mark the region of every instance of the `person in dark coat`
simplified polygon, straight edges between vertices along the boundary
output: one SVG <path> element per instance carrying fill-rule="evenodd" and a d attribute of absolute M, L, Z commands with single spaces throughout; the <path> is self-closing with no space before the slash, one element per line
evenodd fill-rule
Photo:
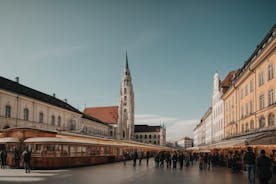
<path fill-rule="evenodd" d="M 183 168 L 184 161 L 184 157 L 183 153 L 180 153 L 178 158 L 180 166 L 181 171 Z"/>
<path fill-rule="evenodd" d="M 268 182 L 271 178 L 272 177 L 271 164 L 271 159 L 265 155 L 265 150 L 261 150 L 261 154 L 259 158 L 258 156 L 257 163 L 257 172 L 259 180 L 259 183 L 262 184 L 268 184 Z"/>
<path fill-rule="evenodd" d="M 134 151 L 133 156 L 133 166 L 136 166 L 136 161 L 138 157 L 137 151 Z"/>
<path fill-rule="evenodd" d="M 253 153 L 253 151 L 252 147 L 248 147 L 247 150 L 247 151 L 244 156 L 244 159 L 243 159 L 246 166 L 246 169 L 249 183 L 251 184 L 255 184 L 255 162 L 256 158 L 255 157 L 255 153 Z"/>
<path fill-rule="evenodd" d="M 18 170 L 19 167 L 20 155 L 18 150 L 17 149 L 16 147 L 14 151 L 14 156 L 15 168 L 17 168 Z"/>
<path fill-rule="evenodd" d="M 150 156 L 150 152 L 148 150 L 146 153 L 146 165 L 148 166 Z"/>
<path fill-rule="evenodd" d="M 176 169 L 178 157 L 177 158 L 177 153 L 175 152 L 172 157 L 173 167 L 173 169 Z"/>
<path fill-rule="evenodd" d="M 3 149 L 0 154 L 1 160 L 1 168 L 4 169 L 6 168 L 6 165 L 7 153 L 5 149 Z"/>
<path fill-rule="evenodd" d="M 28 173 L 30 173 L 30 169 L 31 155 L 31 151 L 26 148 L 23 152 L 22 155 L 24 163 L 25 172 Z"/>

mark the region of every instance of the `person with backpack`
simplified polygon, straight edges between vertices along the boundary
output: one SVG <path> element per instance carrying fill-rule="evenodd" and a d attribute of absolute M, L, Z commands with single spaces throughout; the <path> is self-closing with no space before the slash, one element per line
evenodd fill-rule
<path fill-rule="evenodd" d="M 243 158 L 246 167 L 247 175 L 249 183 L 250 184 L 255 184 L 255 163 L 256 157 L 254 152 L 253 154 L 253 150 L 252 147 L 248 147 L 247 150 L 247 151 L 244 156 L 244 160 Z"/>

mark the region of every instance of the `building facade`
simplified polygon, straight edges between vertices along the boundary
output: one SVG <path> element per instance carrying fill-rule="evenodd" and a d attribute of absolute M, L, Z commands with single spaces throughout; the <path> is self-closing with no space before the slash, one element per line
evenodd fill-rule
<path fill-rule="evenodd" d="M 70 105 L 65 101 L 63 101 L 55 97 L 55 95 L 51 96 L 25 86 L 19 83 L 19 80 L 15 81 L 0 77 L 0 129 L 5 129 L 15 127 L 28 127 L 44 129 L 51 130 L 66 131 L 85 134 L 105 137 L 109 137 L 109 132 L 110 126 L 93 117 L 86 115 L 82 113 L 78 110 Z"/>
<path fill-rule="evenodd" d="M 258 46 L 254 52 L 241 68 L 236 72 L 230 88 L 223 96 L 225 103 L 225 121 L 226 125 L 225 130 L 226 137 L 230 137 L 244 134 L 271 130 L 275 130 L 275 122 L 276 106 L 275 99 L 276 81 L 275 77 L 276 55 L 276 26 L 274 26 Z"/>
<path fill-rule="evenodd" d="M 179 139 L 175 142 L 175 143 L 177 147 L 186 148 L 194 147 L 193 146 L 193 139 L 189 137 L 184 137 Z"/>
<path fill-rule="evenodd" d="M 140 125 L 135 125 L 135 141 L 143 143 L 154 144 L 164 146 L 166 145 L 166 128 L 163 126 L 158 126 Z"/>

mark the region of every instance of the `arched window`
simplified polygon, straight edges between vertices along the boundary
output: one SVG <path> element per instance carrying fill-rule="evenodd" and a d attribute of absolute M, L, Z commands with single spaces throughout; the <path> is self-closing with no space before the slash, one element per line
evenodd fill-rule
<path fill-rule="evenodd" d="M 274 65 L 270 64 L 268 66 L 268 80 L 270 80 L 274 78 L 274 75 L 273 66 Z"/>
<path fill-rule="evenodd" d="M 154 135 L 154 138 L 156 138 L 156 135 Z"/>
<path fill-rule="evenodd" d="M 250 129 L 254 129 L 254 120 L 251 120 L 250 123 Z"/>
<path fill-rule="evenodd" d="M 247 123 L 246 121 L 245 130 L 246 132 L 249 131 L 248 121 Z"/>
<path fill-rule="evenodd" d="M 27 121 L 29 120 L 29 109 L 28 108 L 24 108 L 23 113 L 24 116 L 23 117 L 24 120 Z"/>
<path fill-rule="evenodd" d="M 261 128 L 265 127 L 265 119 L 262 115 L 259 119 L 259 128 Z"/>
<path fill-rule="evenodd" d="M 144 138 L 147 139 L 147 135 L 145 135 Z"/>
<path fill-rule="evenodd" d="M 270 113 L 268 117 L 269 122 L 269 126 L 274 126 L 275 122 L 275 117 L 273 113 Z"/>
<path fill-rule="evenodd" d="M 74 120 L 70 120 L 69 123 L 69 130 L 76 130 L 76 121 Z"/>
<path fill-rule="evenodd" d="M 268 93 L 268 101 L 269 105 L 272 105 L 274 102 L 274 93 L 273 89 L 270 89 Z"/>
<path fill-rule="evenodd" d="M 154 141 L 154 144 L 156 144 L 156 141 Z"/>
<path fill-rule="evenodd" d="M 125 131 L 123 131 L 123 138 L 125 138 Z"/>
<path fill-rule="evenodd" d="M 140 139 L 142 139 L 142 135 L 140 135 Z"/>
<path fill-rule="evenodd" d="M 153 136 L 149 135 L 149 139 L 151 139 L 151 137 Z"/>
<path fill-rule="evenodd" d="M 5 108 L 5 117 L 10 118 L 11 116 L 11 106 L 10 105 L 6 105 Z"/>
<path fill-rule="evenodd" d="M 44 119 L 44 115 L 43 112 L 40 112 L 39 115 L 39 123 L 43 123 Z"/>
<path fill-rule="evenodd" d="M 55 116 L 53 114 L 51 117 L 51 125 L 55 125 Z"/>
<path fill-rule="evenodd" d="M 62 117 L 58 116 L 58 126 L 61 126 L 61 118 Z"/>

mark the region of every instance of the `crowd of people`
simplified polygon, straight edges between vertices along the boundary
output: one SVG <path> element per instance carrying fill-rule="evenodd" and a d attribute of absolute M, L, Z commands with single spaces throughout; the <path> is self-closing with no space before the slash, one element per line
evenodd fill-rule
<path fill-rule="evenodd" d="M 126 152 L 123 153 L 124 164 L 126 164 L 126 160 L 133 159 L 133 166 L 136 166 L 136 160 L 139 160 L 139 165 L 141 165 L 142 159 L 146 157 L 146 165 L 148 165 L 150 156 L 153 156 L 156 169 L 159 167 L 162 168 L 164 167 L 171 168 L 174 170 L 179 168 L 180 170 L 184 167 L 189 167 L 195 164 L 198 166 L 199 170 L 209 170 L 213 167 L 227 167 L 231 170 L 233 174 L 243 172 L 241 171 L 246 171 L 248 179 L 248 184 L 255 184 L 255 176 L 257 176 L 260 184 L 268 184 L 268 182 L 272 177 L 273 173 L 276 174 L 276 152 L 274 149 L 268 157 L 266 151 L 262 150 L 258 153 L 253 152 L 252 147 L 248 147 L 246 151 L 237 151 L 239 150 L 231 151 L 226 152 L 228 153 L 210 152 L 201 152 L 193 153 L 178 151 L 171 152 L 167 151 L 162 151 L 157 153 L 153 153 L 149 152 L 144 153 L 141 151 L 134 151 L 130 153 Z"/>
<path fill-rule="evenodd" d="M 13 168 L 20 168 L 20 165 L 21 161 L 26 173 L 30 173 L 31 163 L 31 150 L 27 148 L 26 147 L 22 153 L 16 148 L 14 148 L 13 153 Z M 2 148 L 0 151 L 0 157 L 1 169 L 3 169 L 7 168 L 7 152 L 5 148 Z"/>

